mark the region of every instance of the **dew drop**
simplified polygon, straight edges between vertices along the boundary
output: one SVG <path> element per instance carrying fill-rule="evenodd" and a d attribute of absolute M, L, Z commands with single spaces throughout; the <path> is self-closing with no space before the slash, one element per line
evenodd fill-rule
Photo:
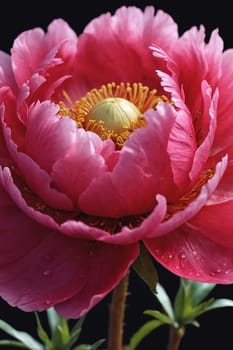
<path fill-rule="evenodd" d="M 172 254 L 168 254 L 168 258 L 171 259 L 173 258 L 173 255 Z"/>
<path fill-rule="evenodd" d="M 180 257 L 182 260 L 186 259 L 186 254 L 184 253 L 182 253 L 181 252 Z"/>
<path fill-rule="evenodd" d="M 51 300 L 47 299 L 45 300 L 45 304 L 49 306 L 50 305 L 52 304 Z"/>
<path fill-rule="evenodd" d="M 44 271 L 43 272 L 43 276 L 47 276 L 51 275 L 51 271 L 52 270 L 48 269 Z"/>
<path fill-rule="evenodd" d="M 214 272 L 210 272 L 210 276 L 214 277 L 215 275 L 216 277 L 216 273 Z"/>

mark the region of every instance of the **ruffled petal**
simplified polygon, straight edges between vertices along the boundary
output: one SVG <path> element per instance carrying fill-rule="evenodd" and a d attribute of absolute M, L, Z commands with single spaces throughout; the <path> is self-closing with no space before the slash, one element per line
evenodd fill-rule
<path fill-rule="evenodd" d="M 153 6 L 147 6 L 144 12 L 140 9 L 133 6 L 126 7 L 122 5 L 113 16 L 109 13 L 100 16 L 89 23 L 84 30 L 83 34 L 79 37 L 78 66 L 78 73 L 87 83 L 89 88 L 98 87 L 102 85 L 113 81 L 118 82 L 142 82 L 152 88 L 156 87 L 161 91 L 159 84 L 159 80 L 154 73 L 156 69 L 164 67 L 164 64 L 154 58 L 151 54 L 149 47 L 152 43 L 156 43 L 166 50 L 170 51 L 178 38 L 178 34 L 177 25 L 169 15 L 160 10 L 155 15 Z M 95 64 L 93 65 L 93 57 L 95 57 Z M 105 35 L 101 35 L 104 31 Z"/>
<path fill-rule="evenodd" d="M 101 153 L 104 144 L 100 138 L 95 134 L 91 132 L 87 132 L 82 129 L 77 129 L 75 133 L 76 138 L 76 142 L 67 152 L 64 157 L 56 162 L 53 167 L 51 177 L 52 175 L 52 180 L 56 187 L 69 196 L 73 201 L 78 208 L 79 206 L 79 196 L 86 190 L 93 180 L 97 178 L 107 171 L 107 167 Z"/>
<path fill-rule="evenodd" d="M 76 140 L 76 131 L 77 127 L 75 121 L 67 117 L 58 116 L 59 107 L 48 101 L 41 102 L 43 103 L 38 102 L 29 109 L 28 116 L 27 128 L 25 136 L 24 152 L 32 158 L 38 165 L 49 173 L 50 173 L 55 162 L 64 157 L 68 150 L 72 147 Z"/>
<path fill-rule="evenodd" d="M 166 201 L 164 197 L 158 195 L 156 199 L 157 200 L 157 204 L 152 212 L 148 217 L 144 218 L 138 218 L 139 220 L 143 219 L 141 224 L 137 227 L 133 228 L 129 228 L 128 226 L 123 226 L 119 232 L 113 234 L 108 232 L 104 230 L 105 226 L 104 225 L 105 223 L 111 227 L 111 222 L 114 226 L 114 221 L 107 222 L 105 217 L 101 219 L 103 228 L 92 227 L 87 225 L 80 221 L 77 221 L 69 220 L 63 223 L 60 227 L 61 232 L 72 237 L 74 237 L 98 240 L 102 242 L 114 244 L 126 245 L 130 244 L 135 243 L 148 236 L 151 235 L 158 226 L 163 220 L 167 210 Z M 98 217 L 94 219 L 98 221 Z M 78 220 L 79 216 L 75 219 Z M 83 218 L 80 216 L 80 220 Z M 129 220 L 130 223 L 130 217 Z"/>
<path fill-rule="evenodd" d="M 2 87 L 8 86 L 12 91 L 12 92 L 16 93 L 17 91 L 17 85 L 13 74 L 11 62 L 11 56 L 8 54 L 1 51 L 0 52 L 0 89 L 2 89 Z"/>
<path fill-rule="evenodd" d="M 81 196 L 79 202 L 81 210 L 88 214 L 100 216 L 118 217 L 145 213 L 151 211 L 155 205 L 155 198 L 158 193 L 168 195 L 173 185 L 169 157 L 167 151 L 167 145 L 171 129 L 173 125 L 176 114 L 175 110 L 168 103 L 160 103 L 157 107 L 156 111 L 150 111 L 146 112 L 147 124 L 146 128 L 137 129 L 126 142 L 121 152 L 119 160 L 111 172 L 107 172 L 95 179 Z"/>

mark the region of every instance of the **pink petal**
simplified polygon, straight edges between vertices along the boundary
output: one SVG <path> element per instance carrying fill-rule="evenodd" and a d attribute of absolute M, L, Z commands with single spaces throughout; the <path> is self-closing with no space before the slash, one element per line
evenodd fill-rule
<path fill-rule="evenodd" d="M 159 238 L 144 241 L 147 248 L 154 258 L 167 269 L 176 275 L 181 277 L 206 283 L 228 284 L 233 283 L 233 249 L 230 247 L 225 247 L 214 242 L 208 239 L 198 231 L 188 225 L 184 224 L 184 225 L 164 236 Z"/>
<path fill-rule="evenodd" d="M 206 121 L 208 117 L 208 129 L 206 134 L 196 152 L 193 160 L 193 164 L 192 168 L 190 172 L 190 178 L 193 184 L 195 183 L 200 175 L 201 171 L 202 171 L 207 160 L 210 156 L 211 148 L 212 147 L 216 129 L 217 125 L 217 104 L 218 96 L 216 92 L 211 99 L 211 92 L 207 84 L 204 82 L 202 85 L 203 90 L 204 108 L 206 112 L 205 118 Z M 207 125 L 207 120 L 206 123 Z"/>
<path fill-rule="evenodd" d="M 77 35 L 73 29 L 69 26 L 67 22 L 60 18 L 54 20 L 50 23 L 48 27 L 48 31 L 46 37 L 46 43 L 49 48 L 51 48 L 57 46 L 57 44 L 62 43 L 62 44 L 59 49 L 59 55 L 61 56 L 64 61 L 71 60 L 74 56 L 76 52 L 77 48 L 77 39 L 78 41 Z"/>
<path fill-rule="evenodd" d="M 56 232 L 38 224 L 27 216 L 11 202 L 5 191 L 1 190 L 0 201 L 1 213 L 0 220 L 1 224 L 0 247 L 0 288 L 1 296 L 13 306 L 17 306 L 26 311 L 39 310 L 47 308 L 50 304 L 63 301 L 64 298 L 72 296 L 83 285 L 85 278 L 83 274 L 83 269 L 76 263 L 80 257 L 85 241 L 82 243 L 68 239 Z"/>
<path fill-rule="evenodd" d="M 6 192 L 11 199 L 20 209 L 25 214 L 21 214 L 27 216 L 41 224 L 53 229 L 57 229 L 58 228 L 58 224 L 49 215 L 43 214 L 38 210 L 38 208 L 35 209 L 27 204 L 25 199 L 23 198 L 22 194 L 19 189 L 14 182 L 10 171 L 9 168 L 3 168 L 5 169 L 0 168 L 0 182 L 1 186 Z"/>
<path fill-rule="evenodd" d="M 181 82 L 185 93 L 185 101 L 193 116 L 200 111 L 201 102 L 201 96 L 200 92 L 201 82 L 206 79 L 207 74 L 208 70 L 208 66 L 207 61 L 205 57 L 205 34 L 204 27 L 200 25 L 200 29 L 193 27 L 184 33 L 179 40 L 179 44 L 174 47 L 174 51 L 172 56 L 179 70 L 177 74 L 179 73 L 179 82 Z"/>
<path fill-rule="evenodd" d="M 196 149 L 196 143 L 195 136 L 193 128 L 192 120 L 189 115 L 184 110 L 180 110 L 177 115 L 176 119 L 169 138 L 168 146 L 168 150 L 174 181 L 177 186 L 181 192 L 189 185 L 188 176 L 192 166 L 193 159 Z"/>
<path fill-rule="evenodd" d="M 165 235 L 170 232 L 173 231 L 186 222 L 194 217 L 206 204 L 208 200 L 214 192 L 218 185 L 224 173 L 227 166 L 227 157 L 225 156 L 216 166 L 215 173 L 213 177 L 203 186 L 199 195 L 188 205 L 182 210 L 172 215 L 172 217 L 166 221 L 163 222 L 154 232 L 150 237 L 158 237 L 162 235 Z"/>
<path fill-rule="evenodd" d="M 0 294 L 10 305 L 18 307 L 25 311 L 44 310 L 61 302 L 59 309 L 70 317 L 78 317 L 86 310 L 94 306 L 96 302 L 103 298 L 119 282 L 139 253 L 139 249 L 137 245 L 120 246 L 94 242 L 66 237 L 55 231 L 40 225 L 28 217 L 18 208 L 12 202 L 5 191 L 1 187 L 0 204 L 1 215 L 0 220 L 1 227 L 0 244 Z M 74 297 L 67 305 L 62 302 Z M 70 307 L 73 303 L 74 308 Z"/>
<path fill-rule="evenodd" d="M 91 132 L 87 132 L 82 129 L 76 129 L 76 144 L 72 145 L 63 158 L 58 160 L 53 167 L 51 176 L 53 182 L 58 189 L 67 194 L 68 197 L 72 199 L 75 204 L 79 207 L 79 198 L 82 192 L 85 191 L 93 180 L 103 174 L 107 169 L 104 158 L 102 157 L 101 152 L 103 145 L 102 140 L 95 134 Z"/>
<path fill-rule="evenodd" d="M 1 51 L 0 54 L 0 63 L 1 61 L 0 70 L 0 87 L 9 86 L 11 90 L 15 93 L 17 90 L 17 86 L 14 77 L 11 64 L 11 56 Z"/>
<path fill-rule="evenodd" d="M 79 317 L 95 306 L 99 302 L 114 288 L 127 273 L 131 265 L 135 260 L 139 253 L 139 245 L 134 245 L 122 246 L 94 243 L 90 243 L 90 247 L 88 253 L 85 250 L 86 258 L 83 264 L 86 268 L 86 282 L 81 289 L 77 291 L 76 295 L 63 303 L 57 305 L 56 308 L 57 312 L 67 318 L 75 318 Z"/>
<path fill-rule="evenodd" d="M 104 83 L 108 83 L 112 81 L 119 82 L 138 82 L 142 81 L 144 85 L 159 88 L 159 81 L 154 74 L 156 68 L 162 68 L 164 65 L 154 58 L 151 54 L 149 47 L 152 43 L 156 43 L 167 51 L 171 50 L 178 37 L 177 25 L 170 16 L 160 10 L 154 16 L 154 8 L 151 6 L 146 7 L 144 12 L 140 9 L 133 6 L 123 6 L 117 10 L 113 16 L 108 13 L 102 15 L 90 22 L 86 27 L 79 40 L 78 63 L 79 61 L 78 74 L 84 77 L 90 87 L 96 87 L 100 86 Z M 95 57 L 95 64 L 93 65 L 93 57 Z M 104 31 L 105 35 L 101 35 Z"/>
<path fill-rule="evenodd" d="M 208 205 L 203 208 L 194 218 L 190 220 L 189 224 L 191 228 L 193 228 L 198 231 L 209 239 L 224 247 L 233 248 L 233 234 L 232 236 L 233 228 L 233 222 L 232 218 L 233 206 L 233 201 L 231 200 L 215 205 Z"/>
<path fill-rule="evenodd" d="M 223 54 L 222 70 L 222 74 L 221 78 L 218 83 L 218 88 L 220 92 L 219 96 L 218 111 L 218 126 L 216 130 L 215 138 L 213 148 L 213 153 L 217 153 L 222 151 L 226 151 L 226 149 L 230 146 L 232 147 L 233 142 L 232 138 L 233 118 L 231 118 L 232 113 L 233 109 L 233 98 L 232 94 L 233 84 L 233 70 L 232 66 L 233 54 L 233 50 L 228 48 Z"/>
<path fill-rule="evenodd" d="M 233 199 L 233 179 L 232 175 L 233 171 L 233 160 L 229 161 L 225 172 L 218 186 L 208 201 L 208 205 L 212 205 L 219 204 L 226 202 Z"/>
<path fill-rule="evenodd" d="M 145 128 L 137 129 L 126 142 L 121 152 L 119 160 L 112 171 L 104 174 L 95 179 L 80 197 L 80 207 L 82 211 L 91 215 L 117 217 L 145 213 L 152 210 L 155 204 L 155 198 L 158 193 L 163 194 L 169 194 L 172 184 L 172 177 L 167 149 L 168 138 L 176 115 L 175 110 L 168 104 L 162 103 L 157 106 L 157 111 L 148 111 L 146 115 L 148 124 Z"/>
<path fill-rule="evenodd" d="M 56 161 L 64 157 L 64 156 L 74 143 L 76 138 L 76 133 L 77 127 L 75 122 L 71 119 L 67 117 L 61 117 L 57 115 L 59 107 L 48 101 L 41 102 L 43 103 L 38 102 L 29 109 L 27 128 L 25 138 L 24 152 L 28 155 L 42 168 L 48 172 L 51 172 L 53 166 Z"/>
<path fill-rule="evenodd" d="M 153 233 L 154 231 L 163 220 L 167 210 L 165 198 L 161 196 L 157 196 L 157 204 L 155 208 L 151 214 L 146 218 L 142 222 L 139 226 L 131 229 L 127 226 L 123 226 L 121 230 L 117 233 L 111 234 L 103 229 L 93 227 L 86 225 L 80 221 L 69 220 L 63 223 L 60 228 L 61 232 L 65 234 L 73 237 L 82 238 L 86 238 L 98 240 L 107 243 L 125 245 L 135 243 Z M 105 219 L 103 217 L 103 224 Z M 78 220 L 79 216 L 75 219 Z"/>

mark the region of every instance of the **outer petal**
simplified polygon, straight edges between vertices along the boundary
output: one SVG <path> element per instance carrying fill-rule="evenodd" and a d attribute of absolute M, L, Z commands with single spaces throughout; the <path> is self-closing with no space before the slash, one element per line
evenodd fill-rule
<path fill-rule="evenodd" d="M 11 56 L 4 52 L 0 51 L 0 88 L 7 86 L 9 86 L 11 90 L 15 93 L 16 93 L 17 89 L 16 81 L 15 80 L 12 69 L 11 62 Z"/>
<path fill-rule="evenodd" d="M 86 259 L 84 263 L 87 269 L 87 283 L 77 293 L 74 297 L 56 306 L 58 313 L 66 317 L 73 318 L 79 317 L 95 306 L 99 302 L 118 284 L 128 271 L 130 266 L 136 259 L 139 253 L 139 245 L 135 245 L 121 246 L 100 244 L 98 243 L 93 245 L 93 250 L 89 250 L 88 264 Z"/>
<path fill-rule="evenodd" d="M 47 308 L 50 304 L 58 302 L 74 294 L 83 285 L 85 278 L 82 270 L 86 268 L 77 267 L 77 258 L 81 253 L 74 242 L 53 231 L 42 226 L 25 216 L 21 210 L 16 207 L 5 192 L 1 188 L 0 199 L 1 212 L 0 219 L 1 224 L 0 243 L 0 295 L 12 305 L 16 305 L 25 310 L 39 310 Z"/>
<path fill-rule="evenodd" d="M 71 29 L 66 22 L 61 19 L 57 19 L 51 23 L 48 29 L 50 33 L 46 34 L 41 28 L 35 28 L 21 33 L 15 40 L 12 49 L 12 65 L 18 85 L 20 86 L 29 79 L 34 73 L 39 72 L 44 75 L 43 70 L 58 64 L 62 63 L 62 59 L 55 56 L 62 44 L 63 45 L 62 49 L 59 53 L 64 55 L 64 60 L 66 56 L 71 57 L 77 51 L 72 47 L 76 47 L 76 43 L 77 39 L 75 34 Z M 64 39 L 66 43 L 64 47 Z"/>
<path fill-rule="evenodd" d="M 86 191 L 80 196 L 80 206 L 81 210 L 91 215 L 117 217 L 139 214 L 143 214 L 152 210 L 155 204 L 155 197 L 158 193 L 165 194 L 169 194 L 169 189 L 173 186 L 169 158 L 167 152 L 167 145 L 169 136 L 176 114 L 174 108 L 164 102 L 157 106 L 157 111 L 147 111 L 147 117 L 148 125 L 144 128 L 138 129 L 134 132 L 125 144 L 121 152 L 119 160 L 112 172 L 105 173 L 104 175 L 94 179 Z"/>
<path fill-rule="evenodd" d="M 233 199 L 216 205 L 207 205 L 189 222 L 188 226 L 193 227 L 197 231 L 204 235 L 209 239 L 215 242 L 220 245 L 231 248 L 233 248 L 233 222 L 232 218 L 233 208 Z"/>
<path fill-rule="evenodd" d="M 148 240 L 144 242 L 147 248 L 155 259 L 162 265 L 173 273 L 181 277 L 201 282 L 210 283 L 228 284 L 233 283 L 233 249 L 229 247 L 225 247 L 210 240 L 197 231 L 195 229 L 184 224 L 183 226 L 165 236 L 156 239 Z"/>
<path fill-rule="evenodd" d="M 49 205 L 56 208 L 61 209 L 71 210 L 73 206 L 70 199 L 64 194 L 60 192 L 51 186 L 51 179 L 49 175 L 35 163 L 32 159 L 22 152 L 18 152 L 17 147 L 11 139 L 11 134 L 9 129 L 3 124 L 4 128 L 4 135 L 8 150 L 22 177 L 25 182 L 31 189 L 31 190 L 41 198 Z"/>
<path fill-rule="evenodd" d="M 0 294 L 10 305 L 18 307 L 25 311 L 40 311 L 74 297 L 68 304 L 61 305 L 60 309 L 69 317 L 78 317 L 84 312 L 93 307 L 95 303 L 104 297 L 119 281 L 126 273 L 131 263 L 136 259 L 139 250 L 137 245 L 121 246 L 93 242 L 66 237 L 55 231 L 44 227 L 29 218 L 19 209 L 12 202 L 5 191 L 1 187 L 0 198 L 0 223 L 1 227 L 0 240 Z M 76 298 L 80 290 L 81 297 Z"/>

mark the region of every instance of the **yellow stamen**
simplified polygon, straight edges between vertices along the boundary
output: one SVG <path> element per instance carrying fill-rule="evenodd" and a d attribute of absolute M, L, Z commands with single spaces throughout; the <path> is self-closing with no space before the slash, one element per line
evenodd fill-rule
<path fill-rule="evenodd" d="M 155 108 L 158 103 L 162 101 L 168 101 L 167 96 L 156 96 L 157 91 L 155 89 L 151 90 L 146 86 L 144 86 L 140 83 L 131 84 L 122 82 L 121 84 L 111 83 L 101 86 L 101 89 L 93 89 L 79 100 L 72 103 L 68 94 L 64 91 L 65 100 L 73 107 L 67 107 L 64 101 L 59 102 L 60 108 L 59 115 L 64 116 L 68 116 L 76 121 L 78 127 L 96 133 L 104 140 L 109 138 L 113 140 L 116 145 L 117 149 L 120 149 L 133 131 L 138 128 L 144 127 L 146 124 L 143 114 L 147 109 Z"/>

